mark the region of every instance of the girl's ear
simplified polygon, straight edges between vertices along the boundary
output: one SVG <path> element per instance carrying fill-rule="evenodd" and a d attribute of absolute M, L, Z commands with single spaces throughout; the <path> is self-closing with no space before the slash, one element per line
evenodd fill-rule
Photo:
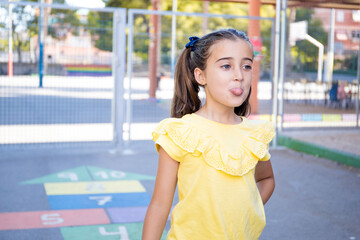
<path fill-rule="evenodd" d="M 204 75 L 204 73 L 201 69 L 197 68 L 195 68 L 194 73 L 195 78 L 198 84 L 203 86 L 206 85 L 206 79 Z"/>

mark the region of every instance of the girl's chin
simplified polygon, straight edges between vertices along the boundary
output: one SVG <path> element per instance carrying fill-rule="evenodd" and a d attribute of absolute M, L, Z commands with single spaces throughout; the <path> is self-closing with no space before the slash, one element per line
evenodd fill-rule
<path fill-rule="evenodd" d="M 237 101 L 232 104 L 233 107 L 237 107 L 241 106 L 244 102 L 245 101 Z"/>

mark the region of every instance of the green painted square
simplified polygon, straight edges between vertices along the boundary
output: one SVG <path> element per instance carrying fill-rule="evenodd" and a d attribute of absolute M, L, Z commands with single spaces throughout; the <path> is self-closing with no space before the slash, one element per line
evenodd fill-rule
<path fill-rule="evenodd" d="M 342 118 L 340 114 L 324 114 L 323 117 L 323 121 L 342 121 Z"/>
<path fill-rule="evenodd" d="M 88 169 L 91 174 L 92 178 L 96 181 L 104 181 L 111 180 L 109 181 L 116 180 L 155 180 L 155 177 L 153 176 L 138 174 L 120 171 L 110 170 L 112 169 L 100 168 L 91 166 L 87 166 Z"/>
<path fill-rule="evenodd" d="M 29 180 L 22 182 L 22 184 L 37 184 L 55 182 L 71 182 L 88 181 L 92 181 L 91 176 L 90 176 L 86 167 L 82 166 L 83 167 L 79 167 L 71 169 L 70 169 L 55 173 L 47 175 L 37 178 Z"/>
<path fill-rule="evenodd" d="M 119 224 L 97 225 L 89 226 L 71 227 L 67 227 L 61 228 L 61 232 L 64 240 L 140 240 L 142 235 L 143 223 L 129 223 L 125 224 Z M 160 240 L 165 240 L 167 233 L 165 230 Z"/>

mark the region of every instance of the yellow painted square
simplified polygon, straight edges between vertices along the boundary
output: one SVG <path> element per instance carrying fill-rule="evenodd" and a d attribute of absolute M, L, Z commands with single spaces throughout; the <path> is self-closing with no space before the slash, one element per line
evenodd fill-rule
<path fill-rule="evenodd" d="M 271 116 L 267 114 L 261 114 L 263 115 L 259 115 L 259 119 L 262 120 L 270 121 L 271 120 Z"/>
<path fill-rule="evenodd" d="M 340 114 L 323 114 L 323 121 L 342 121 L 342 118 Z"/>
<path fill-rule="evenodd" d="M 44 185 L 47 195 L 61 195 L 82 194 L 91 194 L 114 193 L 122 193 L 141 192 L 145 192 L 146 190 L 139 181 L 135 180 L 125 180 L 123 181 L 99 181 L 77 182 L 51 183 L 45 183 Z"/>

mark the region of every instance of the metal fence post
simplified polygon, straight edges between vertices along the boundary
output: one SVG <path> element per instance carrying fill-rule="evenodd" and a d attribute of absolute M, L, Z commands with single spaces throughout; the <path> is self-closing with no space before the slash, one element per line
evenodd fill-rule
<path fill-rule="evenodd" d="M 124 86 L 125 68 L 126 58 L 125 54 L 126 50 L 126 9 L 119 9 L 114 11 L 113 20 L 113 52 L 112 73 L 114 81 L 112 108 L 113 139 L 114 144 L 116 150 L 121 149 L 123 144 L 123 129 L 125 108 L 124 107 Z"/>
<path fill-rule="evenodd" d="M 281 9 L 280 11 L 281 5 L 281 0 L 277 0 L 276 3 L 276 10 L 275 31 L 275 52 L 274 63 L 273 94 L 273 114 L 274 118 L 275 128 L 276 135 L 272 142 L 273 147 L 277 147 L 277 140 L 278 126 L 277 122 L 278 110 L 278 91 L 279 71 L 279 60 L 280 54 L 279 50 L 280 44 L 280 19 Z"/>
<path fill-rule="evenodd" d="M 127 76 L 128 88 L 126 92 L 127 97 L 126 104 L 126 119 L 127 129 L 126 133 L 127 135 L 125 141 L 126 148 L 129 148 L 131 136 L 130 137 L 131 131 L 131 122 L 132 108 L 131 97 L 132 83 L 131 85 L 133 68 L 132 64 L 133 44 L 134 37 L 133 35 L 134 19 L 134 15 L 133 11 L 135 10 L 130 9 L 128 12 L 128 38 L 127 43 L 128 48 L 127 65 Z"/>
<path fill-rule="evenodd" d="M 279 79 L 280 91 L 279 108 L 280 122 L 279 131 L 282 132 L 283 128 L 284 105 L 284 95 L 285 67 L 285 57 L 286 37 L 286 26 L 287 19 L 286 14 L 287 4 L 287 0 L 282 0 L 282 4 L 281 11 L 282 12 L 281 17 L 281 29 L 280 58 L 279 75 L 280 73 Z"/>

